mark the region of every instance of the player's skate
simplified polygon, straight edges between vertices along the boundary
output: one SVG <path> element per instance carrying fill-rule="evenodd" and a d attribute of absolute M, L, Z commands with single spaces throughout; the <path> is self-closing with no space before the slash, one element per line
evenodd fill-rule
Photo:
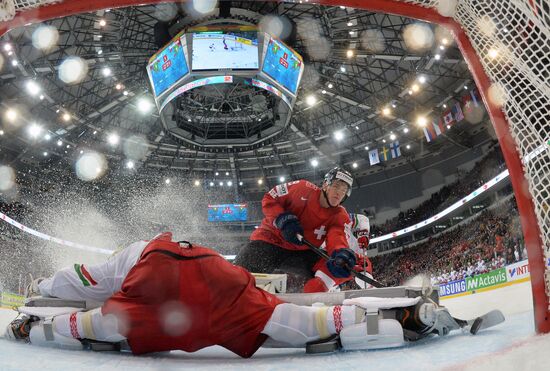
<path fill-rule="evenodd" d="M 436 333 L 442 335 L 446 335 L 452 330 L 461 328 L 452 317 L 447 309 L 425 299 L 421 299 L 416 305 L 409 307 L 395 309 L 387 311 L 382 315 L 386 318 L 388 316 L 393 317 L 400 322 L 404 330 L 405 338 L 410 341 L 418 340 L 432 333 Z"/>
<path fill-rule="evenodd" d="M 31 329 L 31 324 L 39 319 L 33 316 L 23 316 L 12 321 L 7 327 L 5 333 L 5 338 L 9 340 L 23 342 L 29 342 L 29 336 Z"/>
<path fill-rule="evenodd" d="M 34 279 L 32 275 L 33 274 L 29 274 L 30 283 L 26 286 L 24 293 L 25 298 L 35 297 L 41 295 L 39 287 L 40 282 L 44 280 L 42 277 Z"/>

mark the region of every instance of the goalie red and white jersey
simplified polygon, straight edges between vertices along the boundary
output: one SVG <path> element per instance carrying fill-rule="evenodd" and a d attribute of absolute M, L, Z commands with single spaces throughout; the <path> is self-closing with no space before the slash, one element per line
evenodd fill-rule
<path fill-rule="evenodd" d="M 308 250 L 308 246 L 292 244 L 286 241 L 279 230 L 274 224 L 275 220 L 281 213 L 288 212 L 297 216 L 304 231 L 304 237 L 316 246 L 321 246 L 324 242 L 329 255 L 336 249 L 348 247 L 348 239 L 350 232 L 350 220 L 346 210 L 343 206 L 324 208 L 320 205 L 321 189 L 308 181 L 300 180 L 278 185 L 264 195 L 262 202 L 262 209 L 265 216 L 261 224 L 251 235 L 251 240 L 260 240 L 291 250 Z"/>
<path fill-rule="evenodd" d="M 102 307 L 102 315 L 113 314 L 119 319 L 119 331 L 124 334 L 134 354 L 138 354 L 178 349 L 191 352 L 213 345 L 219 345 L 243 357 L 250 357 L 268 337 L 261 333 L 277 305 L 283 302 L 273 295 L 256 287 L 254 277 L 244 269 L 231 264 L 215 251 L 198 245 L 183 247 L 178 243 L 171 241 L 171 234 L 166 233 L 151 241 L 143 251 L 139 260 L 126 277 L 120 290 L 108 299 Z"/>

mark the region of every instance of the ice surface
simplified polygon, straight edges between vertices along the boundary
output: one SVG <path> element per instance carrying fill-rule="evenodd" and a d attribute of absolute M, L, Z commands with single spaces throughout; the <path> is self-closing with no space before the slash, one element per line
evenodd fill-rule
<path fill-rule="evenodd" d="M 466 319 L 468 313 L 474 311 L 478 314 L 497 308 L 503 308 L 507 319 L 502 325 L 484 331 L 475 336 L 457 331 L 446 337 L 432 337 L 402 348 L 373 351 L 344 352 L 322 355 L 306 355 L 303 350 L 287 349 L 261 349 L 250 359 L 242 359 L 219 347 L 211 347 L 195 353 L 174 352 L 143 356 L 134 356 L 130 354 L 84 352 L 42 348 L 24 344 L 16 344 L 0 338 L 0 370 L 62 370 L 66 369 L 133 370 L 138 368 L 142 370 L 174 369 L 179 368 L 233 370 L 241 369 L 284 370 L 298 369 L 305 370 L 401 370 L 405 371 L 441 369 L 496 370 L 547 370 L 546 352 L 550 347 L 550 336 L 535 336 L 530 296 L 530 282 L 495 290 L 443 301 L 453 314 L 460 314 Z M 17 313 L 6 309 L 0 309 L 0 329 L 4 327 Z"/>

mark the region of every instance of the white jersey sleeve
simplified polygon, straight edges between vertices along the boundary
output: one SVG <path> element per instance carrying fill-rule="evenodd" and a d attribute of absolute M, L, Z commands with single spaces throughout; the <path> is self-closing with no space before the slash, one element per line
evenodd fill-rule
<path fill-rule="evenodd" d="M 356 237 L 352 235 L 350 235 L 348 236 L 348 240 L 349 248 L 351 249 L 356 253 L 358 253 L 363 254 L 364 252 L 359 247 L 359 245 Z"/>
<path fill-rule="evenodd" d="M 70 300 L 89 300 L 99 302 L 104 301 L 120 290 L 123 282 L 131 268 L 135 265 L 148 242 L 146 241 L 138 241 L 130 245 L 124 249 L 110 257 L 105 263 L 94 265 L 75 264 L 71 267 L 67 267 L 55 273 L 52 277 L 45 279 L 38 285 L 42 296 L 55 297 Z"/>

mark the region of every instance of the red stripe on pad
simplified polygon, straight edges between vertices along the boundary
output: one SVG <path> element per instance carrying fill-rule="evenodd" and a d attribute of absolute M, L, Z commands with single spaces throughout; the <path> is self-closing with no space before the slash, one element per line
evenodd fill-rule
<path fill-rule="evenodd" d="M 76 322 L 77 317 L 77 313 L 75 312 L 70 315 L 70 326 L 71 336 L 74 338 L 79 339 L 80 337 L 77 327 L 77 320 Z"/>
<path fill-rule="evenodd" d="M 338 306 L 334 306 L 333 313 L 334 320 L 336 333 L 340 333 L 343 328 L 342 314 L 342 310 L 340 305 L 336 305 Z"/>

